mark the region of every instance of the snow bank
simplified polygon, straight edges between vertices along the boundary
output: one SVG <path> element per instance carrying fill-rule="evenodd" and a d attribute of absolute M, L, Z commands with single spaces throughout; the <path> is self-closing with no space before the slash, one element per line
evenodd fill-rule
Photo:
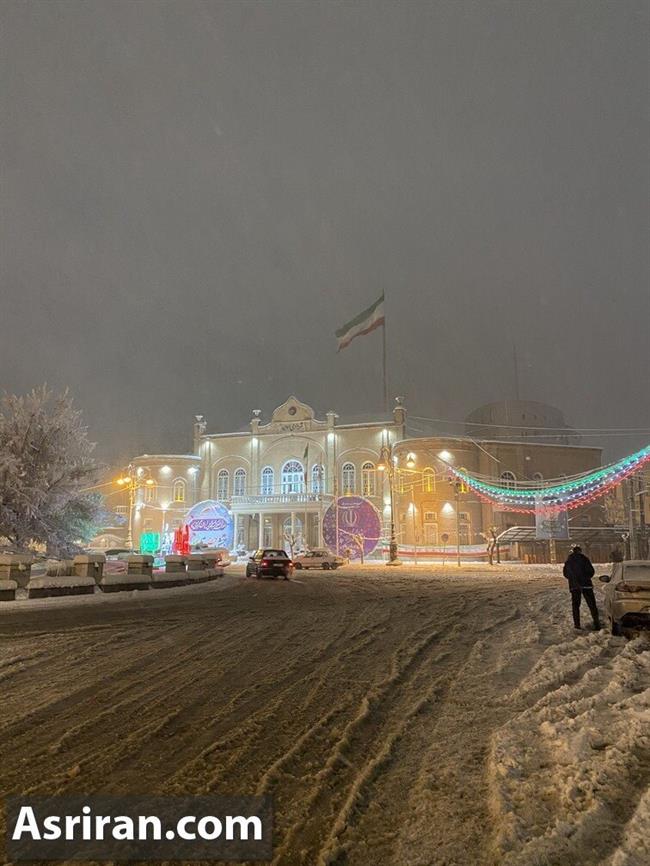
<path fill-rule="evenodd" d="M 497 859 L 504 866 L 568 866 L 591 862 L 600 866 L 639 866 L 650 863 L 650 642 L 645 635 L 630 642 L 598 632 L 549 648 L 512 696 L 514 701 L 524 700 L 530 705 L 504 725 L 494 737 L 489 763 L 492 811 L 495 818 Z"/>

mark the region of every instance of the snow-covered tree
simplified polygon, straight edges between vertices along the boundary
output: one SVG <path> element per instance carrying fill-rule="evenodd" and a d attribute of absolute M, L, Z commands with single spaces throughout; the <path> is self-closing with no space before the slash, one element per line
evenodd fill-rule
<path fill-rule="evenodd" d="M 86 489 L 95 481 L 98 466 L 92 456 L 94 445 L 88 439 L 87 430 L 67 391 L 55 396 L 45 385 L 24 396 L 4 395 L 0 407 L 0 536 L 4 536 L 12 546 L 23 549 L 33 542 L 45 543 L 49 552 L 60 553 L 73 550 L 76 542 L 89 539 L 94 533 L 96 517 L 99 511 L 100 498 Z"/>

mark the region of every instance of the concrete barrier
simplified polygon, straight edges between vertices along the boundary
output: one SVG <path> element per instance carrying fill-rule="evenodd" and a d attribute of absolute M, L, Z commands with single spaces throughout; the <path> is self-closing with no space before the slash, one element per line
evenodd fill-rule
<path fill-rule="evenodd" d="M 103 554 L 83 554 L 75 556 L 73 561 L 75 574 L 80 577 L 92 577 L 98 585 L 103 577 L 103 575 L 106 558 Z"/>
<path fill-rule="evenodd" d="M 19 588 L 27 588 L 31 574 L 31 566 L 34 558 L 28 555 L 10 554 L 4 554 L 0 556 L 0 580 L 11 580 L 16 582 Z"/>
<path fill-rule="evenodd" d="M 28 599 L 91 594 L 95 593 L 95 581 L 93 577 L 82 577 L 74 575 L 63 575 L 47 574 L 43 576 L 31 578 L 27 587 Z"/>
<path fill-rule="evenodd" d="M 17 581 L 3 578 L 4 579 L 0 579 L 0 602 L 7 601 L 11 601 L 15 600 L 15 596 L 18 585 Z"/>
<path fill-rule="evenodd" d="M 98 585 L 103 592 L 115 592 L 137 590 L 147 590 L 151 587 L 153 578 L 153 556 L 134 554 L 127 558 L 127 573 L 114 573 L 104 574 Z"/>
<path fill-rule="evenodd" d="M 74 564 L 72 560 L 59 560 L 51 559 L 46 561 L 46 576 L 51 577 L 68 577 L 74 575 Z"/>
<path fill-rule="evenodd" d="M 186 571 L 158 571 L 154 572 L 151 584 L 151 589 L 161 589 L 187 585 L 191 582 Z"/>
<path fill-rule="evenodd" d="M 186 564 L 186 557 L 178 554 L 173 554 L 165 556 L 165 573 L 186 573 L 187 569 Z"/>

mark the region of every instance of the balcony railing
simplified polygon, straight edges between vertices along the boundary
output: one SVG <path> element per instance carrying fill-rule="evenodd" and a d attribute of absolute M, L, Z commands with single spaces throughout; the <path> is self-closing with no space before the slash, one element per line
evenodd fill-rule
<path fill-rule="evenodd" d="M 266 505 L 270 506 L 277 505 L 288 505 L 292 506 L 312 504 L 318 504 L 331 501 L 332 496 L 327 494 L 313 493 L 284 493 L 280 494 L 238 495 L 232 496 L 231 503 L 232 507 L 239 507 L 248 506 L 253 507 Z"/>

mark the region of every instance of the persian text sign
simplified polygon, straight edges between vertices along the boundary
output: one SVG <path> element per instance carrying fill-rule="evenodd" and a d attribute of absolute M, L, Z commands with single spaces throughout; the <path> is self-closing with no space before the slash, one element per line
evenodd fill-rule
<path fill-rule="evenodd" d="M 215 500 L 205 500 L 194 506 L 187 514 L 185 519 L 190 535 L 190 544 L 213 548 L 219 547 L 231 550 L 234 543 L 234 530 L 233 519 L 230 513 L 222 503 Z"/>
<path fill-rule="evenodd" d="M 379 542 L 381 535 L 381 522 L 378 512 L 371 502 L 360 496 L 344 496 L 338 498 L 326 511 L 323 521 L 323 538 L 330 550 L 337 551 L 342 554 L 349 549 L 352 560 L 360 558 L 362 549 L 365 556 L 371 554 Z"/>
<path fill-rule="evenodd" d="M 226 529 L 228 525 L 228 520 L 222 517 L 217 518 L 199 518 L 190 520 L 188 525 L 192 532 L 205 531 L 222 531 Z"/>

